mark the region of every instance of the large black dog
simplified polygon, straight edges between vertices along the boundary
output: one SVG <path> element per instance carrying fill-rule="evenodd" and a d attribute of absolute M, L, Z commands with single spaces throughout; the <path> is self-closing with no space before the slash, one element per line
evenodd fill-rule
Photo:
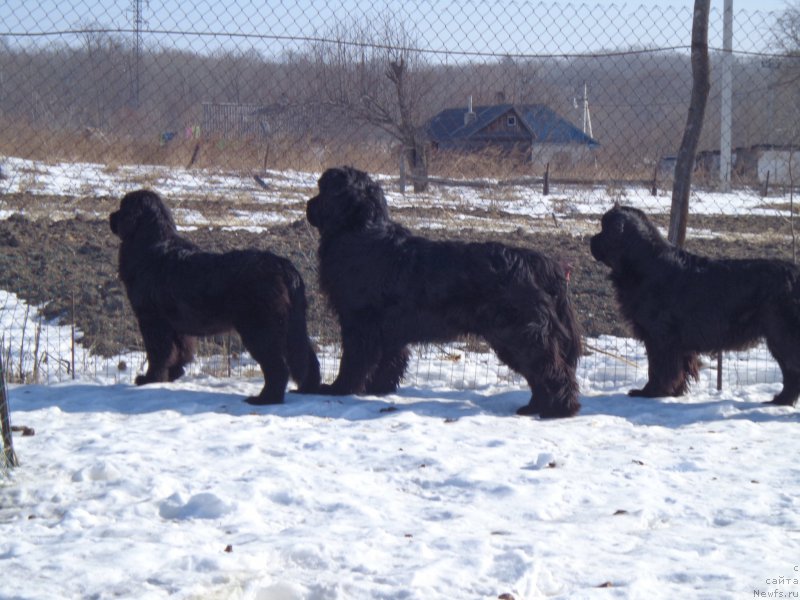
<path fill-rule="evenodd" d="M 602 231 L 591 238 L 591 252 L 596 259 L 611 268 L 610 278 L 615 288 L 622 314 L 632 327 L 634 336 L 644 342 L 648 358 L 648 381 L 644 388 L 629 391 L 630 395 L 647 397 L 678 396 L 686 393 L 690 377 L 697 380 L 699 364 L 698 354 L 745 348 L 763 338 L 782 371 L 784 388 L 771 402 L 782 405 L 794 405 L 800 393 L 800 269 L 788 262 L 764 259 L 716 260 L 692 254 L 670 244 L 639 209 L 615 206 L 602 217 Z"/>
<path fill-rule="evenodd" d="M 390 219 L 383 191 L 367 174 L 347 166 L 326 170 L 318 181 L 319 194 L 307 202 L 307 220 L 320 231 L 320 284 L 340 322 L 343 350 L 339 372 L 333 384 L 321 386 L 321 393 L 340 395 L 355 393 L 383 394 L 395 391 L 407 367 L 410 343 L 450 340 L 462 334 L 480 334 L 491 346 L 501 360 L 525 377 L 533 392 L 529 404 L 519 409 L 518 414 L 538 414 L 545 418 L 573 416 L 580 408 L 574 370 L 581 351 L 580 335 L 568 296 L 565 274 L 559 264 L 536 251 L 505 246 L 498 243 L 465 243 L 454 241 L 434 241 L 414 235 Z"/>
<path fill-rule="evenodd" d="M 258 396 L 246 399 L 253 404 L 282 403 L 289 375 L 297 382 L 301 392 L 314 392 L 320 384 L 319 364 L 307 334 L 305 289 L 301 276 L 288 260 L 265 251 L 241 250 L 219 254 L 201 251 L 196 245 L 178 235 L 171 213 L 156 193 L 144 189 L 129 193 L 122 198 L 119 210 L 110 215 L 110 228 L 121 240 L 119 255 L 119 272 L 142 334 L 148 361 L 147 373 L 136 378 L 136 385 L 175 380 L 184 373 L 183 367 L 193 359 L 195 336 L 216 334 L 231 330 L 238 332 L 245 347 L 262 368 L 266 385 Z"/>

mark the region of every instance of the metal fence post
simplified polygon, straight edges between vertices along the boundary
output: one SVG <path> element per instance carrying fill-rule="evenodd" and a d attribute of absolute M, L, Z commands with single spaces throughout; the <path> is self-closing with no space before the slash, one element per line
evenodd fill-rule
<path fill-rule="evenodd" d="M 3 453 L 3 465 L 5 468 L 18 466 L 18 460 L 14 451 L 10 422 L 8 398 L 5 382 L 5 372 L 2 360 L 2 353 L 0 353 L 0 428 L 2 431 Z"/>

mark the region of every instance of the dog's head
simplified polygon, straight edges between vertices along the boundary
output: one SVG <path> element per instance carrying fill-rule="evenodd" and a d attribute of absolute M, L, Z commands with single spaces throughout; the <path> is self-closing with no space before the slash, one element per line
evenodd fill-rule
<path fill-rule="evenodd" d="M 601 231 L 590 239 L 591 253 L 596 260 L 608 266 L 614 271 L 620 271 L 623 267 L 623 263 L 634 262 L 645 259 L 653 254 L 655 250 L 667 244 L 658 229 L 647 217 L 643 211 L 632 207 L 627 207 L 616 205 L 604 214 L 601 220 Z"/>
<path fill-rule="evenodd" d="M 380 186 L 370 178 L 368 174 L 352 167 L 344 166 L 326 169 L 318 181 L 319 193 L 308 201 L 306 211 L 308 222 L 319 230 L 322 235 L 351 230 L 360 230 L 372 226 L 381 225 L 389 221 L 388 209 L 384 194 Z"/>
<path fill-rule="evenodd" d="M 111 231 L 123 241 L 138 239 L 150 241 L 162 240 L 175 234 L 176 228 L 172 215 L 157 193 L 147 190 L 138 190 L 127 194 L 122 198 L 119 210 L 110 214 L 109 221 Z"/>

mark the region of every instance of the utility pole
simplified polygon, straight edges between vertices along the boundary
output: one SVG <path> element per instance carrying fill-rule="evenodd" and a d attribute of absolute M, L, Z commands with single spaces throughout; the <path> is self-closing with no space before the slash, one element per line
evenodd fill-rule
<path fill-rule="evenodd" d="M 142 43 L 142 30 L 144 22 L 143 15 L 143 4 L 144 0 L 132 0 L 132 7 L 134 38 L 134 44 L 133 67 L 131 97 L 131 104 L 134 109 L 139 107 L 140 78 Z"/>
<path fill-rule="evenodd" d="M 720 166 L 719 170 L 720 182 L 720 191 L 729 193 L 731 189 L 732 151 L 732 72 L 733 0 L 724 0 L 723 29 L 723 48 L 722 59 L 720 145 Z"/>

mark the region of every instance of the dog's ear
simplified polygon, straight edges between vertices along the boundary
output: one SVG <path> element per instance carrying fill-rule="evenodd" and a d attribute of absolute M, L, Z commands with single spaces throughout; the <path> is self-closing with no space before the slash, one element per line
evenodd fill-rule
<path fill-rule="evenodd" d="M 351 188 L 358 201 L 353 205 L 353 210 L 351 215 L 353 222 L 360 226 L 373 225 L 389 221 L 388 207 L 382 187 L 363 172 L 357 172 L 358 176 Z"/>

